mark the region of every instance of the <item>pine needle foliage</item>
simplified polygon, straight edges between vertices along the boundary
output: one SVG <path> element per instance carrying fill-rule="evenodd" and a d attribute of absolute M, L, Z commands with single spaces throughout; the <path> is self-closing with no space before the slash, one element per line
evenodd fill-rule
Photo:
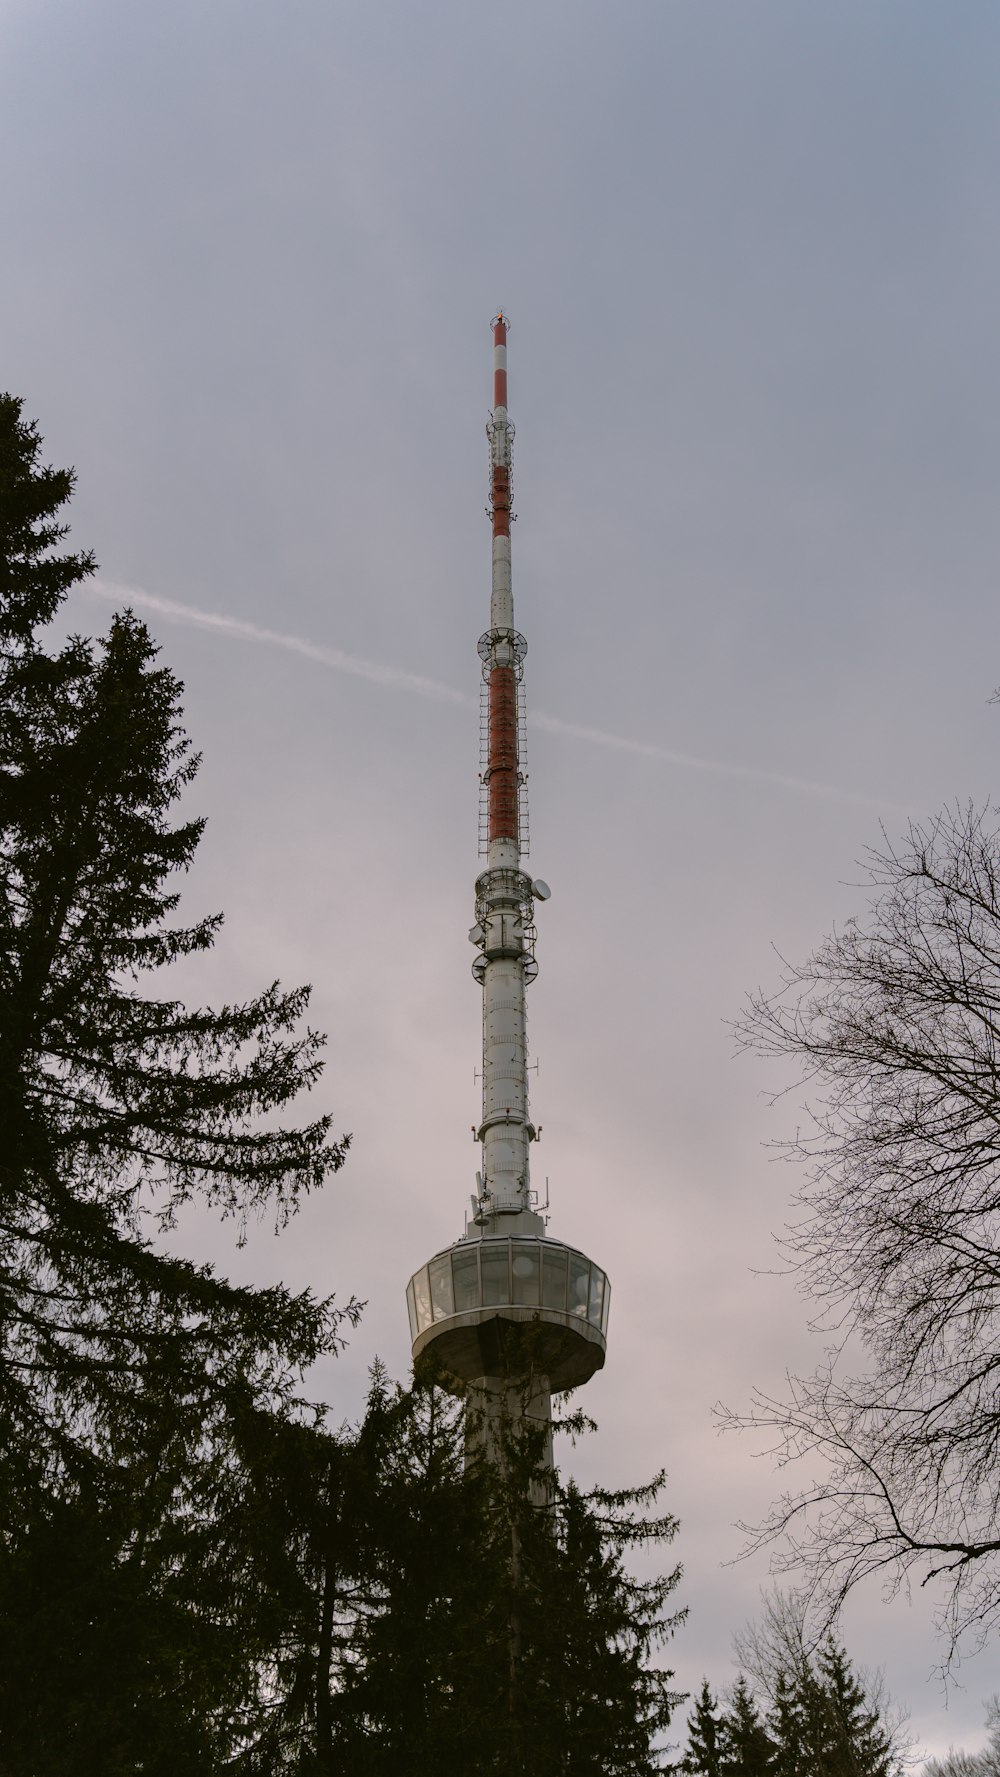
<path fill-rule="evenodd" d="M 209 1270 L 154 1250 L 148 1231 L 194 1197 L 237 1215 L 269 1207 L 284 1215 L 342 1164 L 346 1144 L 331 1140 L 329 1116 L 287 1127 L 265 1120 L 317 1081 L 322 1038 L 300 1025 L 309 991 L 271 985 L 244 1004 L 196 1009 L 149 991 L 165 980 L 171 963 L 208 950 L 219 930 L 219 916 L 179 922 L 177 879 L 191 863 L 204 823 L 173 814 L 198 765 L 180 723 L 179 682 L 162 666 L 145 626 L 125 611 L 101 644 L 78 636 L 48 649 L 44 630 L 70 586 L 93 570 L 91 556 L 51 554 L 66 531 L 55 516 L 72 488 L 71 472 L 39 468 L 39 437 L 10 396 L 0 400 L 0 509 L 4 514 L 0 568 L 0 1073 L 0 1238 L 4 1355 L 0 1418 L 6 1449 L 17 1450 L 21 1484 L 75 1465 L 83 1449 L 120 1462 L 164 1396 L 200 1404 L 236 1373 L 274 1386 L 287 1366 L 307 1363 L 336 1342 L 331 1306 L 302 1295 L 234 1288 Z"/>
<path fill-rule="evenodd" d="M 310 1777 L 350 1771 L 353 1777 L 418 1777 L 444 1767 L 471 1777 L 599 1777 L 646 1777 L 664 1767 L 659 1745 L 677 1699 L 654 1655 L 682 1618 L 665 1609 L 679 1572 L 639 1581 L 627 1569 L 622 1554 L 641 1540 L 672 1538 L 675 1520 L 648 1512 L 660 1486 L 612 1495 L 583 1492 L 548 1471 L 540 1505 L 538 1434 L 512 1423 L 505 1429 L 502 1461 L 481 1455 L 468 1462 L 464 1407 L 430 1381 L 399 1389 L 376 1366 L 364 1421 L 327 1442 L 328 1479 L 306 1461 L 248 1480 L 232 1498 L 234 1522 L 253 1520 L 250 1543 L 271 1544 L 270 1591 L 284 1637 L 277 1658 L 261 1667 L 257 1722 L 233 1768 L 252 1777 L 284 1771 Z M 287 1458 L 293 1441 L 311 1434 L 278 1428 Z"/>
<path fill-rule="evenodd" d="M 722 1719 L 723 1770 L 727 1777 L 767 1777 L 774 1767 L 775 1748 L 768 1734 L 757 1705 L 744 1676 L 740 1674 Z"/>
<path fill-rule="evenodd" d="M 681 1771 L 703 1777 L 722 1777 L 721 1721 L 717 1699 L 712 1694 L 706 1677 L 688 1719 L 688 1742 L 681 1765 Z"/>
<path fill-rule="evenodd" d="M 338 1347 L 344 1320 L 358 1310 L 285 1290 L 237 1287 L 206 1267 L 169 1253 L 157 1235 L 194 1199 L 240 1219 L 266 1210 L 280 1222 L 342 1165 L 348 1143 L 333 1138 L 329 1116 L 296 1121 L 292 1103 L 319 1078 L 322 1038 L 303 1024 L 309 990 L 271 984 L 240 1004 L 191 1008 L 169 993 L 171 965 L 207 952 L 219 931 L 220 917 L 182 918 L 178 886 L 194 855 L 204 823 L 177 811 L 198 767 L 181 723 L 180 686 L 131 611 L 116 616 L 103 640 L 57 636 L 52 622 L 70 590 L 95 570 L 90 553 L 62 551 L 73 472 L 43 466 L 39 434 L 14 396 L 0 396 L 0 1201 L 0 1760 L 11 1771 L 209 1771 L 248 1681 L 235 1623 L 234 1586 L 208 1560 L 220 1478 L 242 1465 L 238 1429 L 260 1412 L 293 1421 L 303 1368 Z"/>
<path fill-rule="evenodd" d="M 706 1680 L 689 1716 L 687 1746 L 679 1769 L 693 1777 L 901 1777 L 905 1764 L 900 1724 L 891 1722 L 875 1685 L 874 1692 L 853 1668 L 844 1648 L 830 1638 L 814 1655 L 791 1646 L 766 1670 L 753 1674 L 766 1693 L 764 1715 L 742 1671 L 725 1707 L 718 1705 Z"/>

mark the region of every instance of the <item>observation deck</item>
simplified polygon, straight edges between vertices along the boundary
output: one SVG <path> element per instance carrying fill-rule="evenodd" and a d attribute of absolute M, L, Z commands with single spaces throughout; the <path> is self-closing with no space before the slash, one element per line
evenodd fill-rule
<path fill-rule="evenodd" d="M 442 1369 L 445 1387 L 450 1377 L 459 1385 L 508 1374 L 513 1349 L 526 1328 L 533 1327 L 532 1356 L 535 1366 L 547 1374 L 551 1390 L 558 1392 L 583 1384 L 604 1365 L 610 1296 L 608 1276 L 581 1252 L 544 1236 L 492 1235 L 472 1236 L 437 1254 L 412 1277 L 406 1289 L 414 1361 L 432 1349 Z"/>

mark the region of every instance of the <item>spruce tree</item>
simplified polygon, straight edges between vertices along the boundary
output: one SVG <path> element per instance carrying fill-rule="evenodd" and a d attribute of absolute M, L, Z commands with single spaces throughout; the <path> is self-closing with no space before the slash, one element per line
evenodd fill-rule
<path fill-rule="evenodd" d="M 830 1640 L 820 1652 L 817 1662 L 817 1674 L 825 1702 L 828 1725 L 828 1765 L 832 1777 L 891 1777 L 898 1767 L 893 1755 L 891 1738 L 877 1710 L 871 1706 L 863 1686 L 853 1671 L 845 1649 Z"/>
<path fill-rule="evenodd" d="M 773 1768 L 775 1777 L 820 1777 L 810 1762 L 814 1749 L 811 1743 L 807 1669 L 797 1668 L 791 1672 L 781 1671 L 776 1676 L 772 1706 L 767 1719 L 766 1727 L 775 1750 Z"/>
<path fill-rule="evenodd" d="M 897 1777 L 902 1763 L 888 1723 L 853 1670 L 845 1650 L 830 1640 L 815 1658 L 798 1658 L 774 1676 L 772 1706 L 766 1725 L 773 1749 L 773 1777 Z"/>
<path fill-rule="evenodd" d="M 659 1744 L 676 1699 L 654 1653 L 677 1624 L 665 1608 L 678 1574 L 639 1582 L 621 1558 L 635 1544 L 673 1535 L 674 1521 L 650 1512 L 657 1488 L 587 1495 L 553 1475 L 546 1505 L 531 1503 L 540 1452 L 532 1429 L 506 1427 L 502 1462 L 487 1457 L 467 1466 L 462 1407 L 430 1382 L 395 1389 L 377 1368 L 364 1420 L 336 1440 L 328 1486 L 322 1469 L 322 1434 L 265 1425 L 270 1454 L 261 1443 L 227 1506 L 223 1561 L 251 1575 L 268 1547 L 267 1581 L 247 1603 L 253 1643 L 265 1646 L 271 1620 L 276 1656 L 260 1664 L 258 1701 L 245 1718 L 257 1724 L 238 1765 L 247 1774 L 351 1772 L 352 1777 L 420 1777 L 437 1768 L 461 1771 L 464 1777 L 650 1777 L 663 1766 Z M 291 1439 L 315 1439 L 315 1455 L 294 1454 Z"/>
<path fill-rule="evenodd" d="M 253 1411 L 292 1417 L 302 1368 L 339 1345 L 341 1313 L 308 1293 L 242 1288 L 156 1244 L 156 1236 L 192 1198 L 239 1218 L 266 1209 L 280 1220 L 342 1164 L 346 1143 L 332 1139 L 329 1117 L 283 1121 L 295 1097 L 318 1080 L 322 1038 L 302 1025 L 309 990 L 272 985 L 238 1004 L 190 1009 L 169 993 L 170 965 L 208 950 L 220 928 L 218 916 L 180 919 L 178 882 L 191 863 L 204 823 L 175 811 L 198 766 L 180 723 L 180 684 L 161 664 L 145 627 L 126 610 L 101 642 L 46 630 L 71 588 L 95 569 L 91 554 L 60 552 L 73 473 L 42 466 L 40 437 L 12 396 L 1 396 L 0 417 L 0 1169 L 0 1609 L 7 1612 L 0 1761 L 46 1772 L 129 1769 L 137 1734 L 150 1771 L 162 1745 L 165 1770 L 207 1769 L 228 1694 L 253 1685 L 235 1623 L 234 1576 L 209 1606 L 197 1576 L 220 1476 L 235 1464 L 234 1425 Z M 87 1662 L 101 1648 L 105 1709 L 98 1719 Z M 52 1655 L 75 1621 L 85 1647 L 57 1667 Z"/>
<path fill-rule="evenodd" d="M 669 1541 L 676 1532 L 676 1520 L 654 1512 L 664 1477 L 659 1476 L 646 1486 L 610 1493 L 596 1488 L 587 1494 L 556 1477 L 548 1520 L 537 1508 L 528 1528 L 535 1531 L 533 1543 L 526 1543 L 523 1571 L 531 1608 L 525 1615 L 530 1735 L 525 1742 L 551 1745 L 550 1770 L 580 1772 L 582 1777 L 617 1777 L 661 1768 L 658 1749 L 678 1699 L 670 1687 L 673 1674 L 658 1663 L 657 1653 L 683 1619 L 685 1612 L 668 1614 L 668 1601 L 680 1577 L 677 1567 L 656 1579 L 638 1580 L 629 1570 L 625 1556 L 638 1545 Z"/>
<path fill-rule="evenodd" d="M 282 1391 L 292 1370 L 336 1344 L 336 1316 L 309 1296 L 235 1288 L 204 1268 L 155 1250 L 149 1231 L 195 1197 L 237 1216 L 268 1206 L 282 1216 L 343 1163 L 344 1144 L 330 1140 L 330 1118 L 285 1127 L 261 1120 L 316 1082 L 322 1038 L 300 1026 L 309 990 L 271 987 L 240 1005 L 193 1009 L 149 991 L 169 977 L 169 964 L 209 949 L 219 929 L 219 916 L 177 923 L 178 878 L 190 865 L 204 822 L 170 818 L 198 765 L 180 725 L 178 681 L 160 665 L 146 628 L 126 611 L 100 645 L 77 636 L 49 650 L 43 630 L 70 586 L 93 569 L 92 557 L 51 553 L 66 531 L 55 519 L 72 486 L 72 474 L 39 467 L 40 440 L 10 396 L 0 399 L 0 980 L 4 1012 L 0 1034 L 0 1246 L 5 1354 L 0 1411 L 8 1487 L 28 1489 L 41 1474 L 85 1470 L 95 1456 L 118 1464 L 147 1439 L 163 1437 L 163 1399 L 198 1416 L 236 1377 Z"/>
<path fill-rule="evenodd" d="M 641 1582 L 628 1571 L 624 1556 L 639 1544 L 671 1540 L 676 1521 L 654 1510 L 663 1477 L 640 1489 L 584 1492 L 551 1472 L 541 1504 L 538 1485 L 542 1438 L 539 1428 L 514 1416 L 502 1426 L 500 1451 L 466 1466 L 464 1419 L 435 1386 L 422 1383 L 410 1394 L 408 1410 L 396 1422 L 403 1444 L 383 1469 L 391 1477 L 386 1502 L 392 1535 L 382 1531 L 382 1608 L 368 1608 L 359 1626 L 363 1659 L 355 1659 L 343 1700 L 356 1736 L 359 1719 L 368 1735 L 363 1757 L 354 1739 L 345 1767 L 372 1777 L 417 1777 L 442 1765 L 466 1777 L 638 1777 L 661 1769 L 660 1742 L 677 1699 L 655 1654 L 681 1620 L 667 1608 L 679 1571 Z"/>
<path fill-rule="evenodd" d="M 721 1767 L 724 1777 L 768 1777 L 774 1767 L 774 1748 L 742 1672 L 733 1689 L 728 1708 L 723 1712 L 720 1723 Z"/>
<path fill-rule="evenodd" d="M 699 1777 L 722 1777 L 721 1720 L 716 1699 L 712 1695 L 706 1677 L 688 1720 L 688 1743 L 682 1762 L 682 1769 Z"/>

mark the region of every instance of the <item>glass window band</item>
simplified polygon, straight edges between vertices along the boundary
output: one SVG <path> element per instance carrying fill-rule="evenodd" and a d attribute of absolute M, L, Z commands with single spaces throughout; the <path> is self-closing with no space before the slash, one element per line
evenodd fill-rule
<path fill-rule="evenodd" d="M 407 1287 L 407 1308 L 412 1339 L 437 1322 L 482 1308 L 510 1306 L 539 1307 L 585 1320 L 606 1334 L 610 1301 L 610 1285 L 605 1273 L 578 1251 L 542 1241 L 505 1239 L 470 1243 L 440 1254 L 414 1274 Z"/>

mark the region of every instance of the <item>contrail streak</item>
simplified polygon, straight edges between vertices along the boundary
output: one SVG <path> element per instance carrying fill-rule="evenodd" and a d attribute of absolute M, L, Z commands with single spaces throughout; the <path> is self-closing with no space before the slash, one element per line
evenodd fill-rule
<path fill-rule="evenodd" d="M 814 781 L 772 771 L 765 768 L 709 759 L 571 722 L 542 713 L 528 713 L 528 725 L 544 731 L 649 758 L 679 767 L 732 778 L 756 780 L 799 792 L 833 799 L 888 812 L 894 806 L 885 801 Z"/>
<path fill-rule="evenodd" d="M 140 608 L 183 626 L 282 649 L 337 671 L 395 690 L 401 690 L 435 702 L 470 708 L 478 700 L 444 682 L 310 641 L 295 634 L 272 629 L 227 614 L 211 612 L 155 594 L 101 580 L 92 580 L 82 588 L 110 601 Z M 555 735 L 655 760 L 680 768 L 729 778 L 755 781 L 805 794 L 888 812 L 893 808 L 884 800 L 760 767 L 702 757 L 573 722 L 533 710 L 528 715 L 529 727 Z"/>
<path fill-rule="evenodd" d="M 468 695 L 442 682 L 307 640 L 296 635 L 263 627 L 246 620 L 206 611 L 132 587 L 126 587 L 96 579 L 84 588 L 114 602 L 147 610 L 181 625 L 283 649 L 333 669 L 393 689 L 404 690 L 431 700 L 470 707 L 474 700 Z"/>

